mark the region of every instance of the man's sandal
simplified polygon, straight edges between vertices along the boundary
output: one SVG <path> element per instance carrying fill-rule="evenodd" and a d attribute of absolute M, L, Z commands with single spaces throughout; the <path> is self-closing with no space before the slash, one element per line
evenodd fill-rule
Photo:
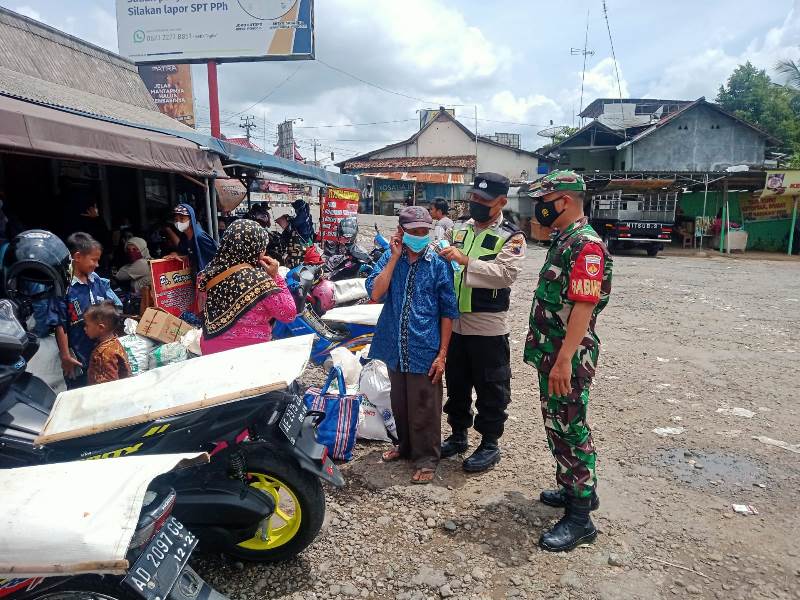
<path fill-rule="evenodd" d="M 392 462 L 400 460 L 402 457 L 398 447 L 393 447 L 392 449 L 387 451 L 383 453 L 381 458 L 383 462 Z"/>
<path fill-rule="evenodd" d="M 431 483 L 435 477 L 435 469 L 427 468 L 422 468 L 417 470 L 411 479 L 411 483 L 422 485 Z"/>

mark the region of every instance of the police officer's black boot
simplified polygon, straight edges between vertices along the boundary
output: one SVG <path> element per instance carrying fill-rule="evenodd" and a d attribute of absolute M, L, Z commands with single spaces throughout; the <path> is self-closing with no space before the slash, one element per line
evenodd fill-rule
<path fill-rule="evenodd" d="M 550 530 L 543 533 L 538 544 L 546 551 L 555 552 L 568 551 L 573 549 L 579 545 L 593 542 L 597 535 L 597 531 L 590 517 L 592 498 L 576 498 L 568 494 L 565 515 Z"/>
<path fill-rule="evenodd" d="M 468 434 L 467 430 L 456 430 L 454 429 L 451 435 L 444 440 L 441 446 L 441 458 L 444 459 L 466 452 L 468 448 Z"/>
<path fill-rule="evenodd" d="M 567 494 L 565 488 L 560 488 L 556 490 L 545 490 L 540 493 L 540 500 L 543 504 L 554 507 L 561 508 L 565 507 L 567 502 Z M 591 498 L 591 511 L 594 511 L 598 509 L 600 505 L 599 498 L 594 489 Z"/>
<path fill-rule="evenodd" d="M 463 462 L 463 467 L 464 471 L 475 473 L 485 471 L 491 468 L 500 462 L 501 453 L 496 439 L 484 436 L 479 446 L 472 455 Z"/>

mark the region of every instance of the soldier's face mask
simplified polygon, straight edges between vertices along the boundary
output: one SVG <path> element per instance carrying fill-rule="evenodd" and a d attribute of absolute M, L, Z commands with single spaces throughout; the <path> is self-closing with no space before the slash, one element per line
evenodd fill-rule
<path fill-rule="evenodd" d="M 564 210 L 558 211 L 555 204 L 564 197 L 562 195 L 555 198 L 547 201 L 540 199 L 536 204 L 534 208 L 534 214 L 537 221 L 545 227 L 552 227 L 556 220 L 560 217 Z"/>

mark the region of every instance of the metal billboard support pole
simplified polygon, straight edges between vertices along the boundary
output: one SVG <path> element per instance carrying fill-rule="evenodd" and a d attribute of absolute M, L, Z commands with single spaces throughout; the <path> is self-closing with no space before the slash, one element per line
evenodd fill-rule
<path fill-rule="evenodd" d="M 211 133 L 212 137 L 219 139 L 221 138 L 220 113 L 219 106 L 218 78 L 217 75 L 217 62 L 213 60 L 207 63 L 209 97 Z"/>

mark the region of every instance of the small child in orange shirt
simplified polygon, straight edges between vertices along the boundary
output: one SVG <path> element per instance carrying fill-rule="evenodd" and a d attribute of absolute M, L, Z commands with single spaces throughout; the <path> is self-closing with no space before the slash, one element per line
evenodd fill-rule
<path fill-rule="evenodd" d="M 84 315 L 86 336 L 97 342 L 90 358 L 88 369 L 88 384 L 90 385 L 123 379 L 131 376 L 131 371 L 126 352 L 117 338 L 116 333 L 120 325 L 120 316 L 117 308 L 113 302 L 106 301 L 100 304 L 91 306 Z"/>

